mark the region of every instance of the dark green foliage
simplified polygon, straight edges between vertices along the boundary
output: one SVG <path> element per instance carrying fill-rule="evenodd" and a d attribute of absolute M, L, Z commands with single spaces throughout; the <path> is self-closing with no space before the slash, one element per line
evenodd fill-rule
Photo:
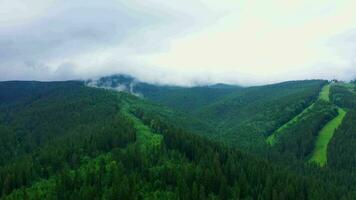
<path fill-rule="evenodd" d="M 356 160 L 355 156 L 356 144 L 356 110 L 350 110 L 346 115 L 341 126 L 337 130 L 334 136 L 329 145 L 328 154 L 328 165 L 333 168 L 340 170 L 354 171 L 355 173 Z"/>
<path fill-rule="evenodd" d="M 135 133 L 130 124 L 130 122 L 118 115 L 119 109 L 117 95 L 96 89 L 85 88 L 80 82 L 70 83 L 59 83 L 51 93 L 42 93 L 43 91 L 37 92 L 41 95 L 34 98 L 29 93 L 27 99 L 19 98 L 16 107 L 12 104 L 7 106 L 3 105 L 1 109 L 3 116 L 0 121 L 0 140 L 1 144 L 0 165 L 0 186 L 2 195 L 7 194 L 13 190 L 22 186 L 28 185 L 41 178 L 47 178 L 67 167 L 75 167 L 79 165 L 83 156 L 95 156 L 101 153 L 116 147 L 124 147 L 130 142 L 135 141 Z M 45 85 L 48 83 L 35 83 L 41 85 Z M 21 86 L 16 89 L 21 90 Z"/>
<path fill-rule="evenodd" d="M 240 198 L 265 199 L 329 199 L 336 198 L 338 192 L 333 188 L 326 187 L 320 190 L 317 188 L 323 184 L 310 179 L 298 177 L 281 168 L 269 165 L 268 163 L 234 150 L 222 146 L 195 135 L 188 134 L 181 130 L 176 130 L 156 119 L 153 122 L 150 116 L 145 115 L 142 111 L 138 111 L 136 115 L 141 118 L 146 124 L 150 124 L 155 131 L 163 134 L 166 149 L 180 152 L 185 158 L 194 163 L 198 164 L 198 167 L 205 172 L 195 172 L 205 174 L 195 177 L 199 180 L 190 181 L 186 183 L 191 190 L 186 193 L 196 194 L 196 188 L 199 188 L 199 184 L 203 184 L 205 191 L 213 191 L 213 194 L 204 194 L 208 196 L 216 195 L 222 199 Z M 251 183 L 259 185 L 259 187 L 249 187 Z M 194 168 L 190 168 L 190 172 L 194 172 Z"/>
<path fill-rule="evenodd" d="M 333 138 L 330 142 L 328 148 L 328 166 L 333 173 L 336 173 L 337 177 L 340 177 L 338 181 L 340 185 L 341 184 L 348 186 L 349 190 L 355 191 L 356 179 L 356 172 L 355 168 L 356 162 L 355 156 L 356 148 L 356 110 L 349 110 L 346 115 L 340 127 L 336 131 Z"/>
<path fill-rule="evenodd" d="M 325 126 L 325 124 L 335 117 L 338 113 L 336 108 L 331 104 L 327 102 L 323 101 L 317 101 L 310 110 L 303 115 L 297 122 L 282 130 L 278 139 L 278 141 L 274 148 L 278 151 L 282 153 L 286 154 L 298 159 L 304 159 L 312 153 L 316 139 L 320 130 Z"/>
<path fill-rule="evenodd" d="M 136 81 L 134 78 L 125 76 L 111 76 L 99 80 L 98 86 L 115 88 L 119 86 L 132 87 L 132 92 L 142 94 L 144 98 L 169 107 L 175 110 L 174 114 L 169 114 L 164 117 L 176 123 L 179 127 L 183 127 L 188 130 L 207 136 L 251 152 L 264 152 L 267 147 L 265 142 L 265 138 L 294 117 L 316 100 L 319 94 L 321 87 L 328 82 L 320 80 L 294 81 L 256 87 L 242 87 L 220 84 L 208 86 L 194 87 L 189 88 L 185 87 L 165 86 L 153 85 Z"/>
<path fill-rule="evenodd" d="M 355 89 L 356 87 L 352 88 L 350 88 L 340 85 L 336 85 L 332 87 L 331 88 L 331 101 L 335 103 L 337 105 L 344 108 L 352 109 L 356 109 L 356 91 Z"/>
<path fill-rule="evenodd" d="M 230 148 L 175 127 L 180 124 L 171 125 L 171 121 L 166 122 L 165 115 L 171 115 L 168 110 L 160 112 L 157 107 L 126 94 L 84 87 L 80 83 L 79 83 L 43 94 L 39 97 L 24 101 L 20 97 L 16 106 L 8 104 L 2 107 L 3 114 L 0 123 L 0 141 L 8 146 L 15 146 L 9 149 L 3 146 L 2 162 L 0 166 L 0 179 L 1 197 L 5 199 L 198 199 L 340 199 L 346 195 L 343 190 L 335 185 L 318 181 L 313 176 L 307 177 L 294 174 L 285 168 L 272 165 L 266 161 Z M 144 127 L 148 132 L 161 134 L 163 138 L 156 148 L 143 148 L 145 140 L 138 141 L 142 136 L 137 127 Z M 138 119 L 133 121 L 132 114 Z"/>
<path fill-rule="evenodd" d="M 18 85 L 15 81 L 15 83 L 8 83 L 14 94 L 18 93 L 28 97 L 26 100 L 20 97 L 15 100 L 16 106 L 12 104 L 6 104 L 0 107 L 0 124 L 7 129 L 6 134 L 0 135 L 0 139 L 5 144 L 16 144 L 15 148 L 9 148 L 2 152 L 6 153 L 0 155 L 0 164 L 9 159 L 27 153 L 31 152 L 38 147 L 45 144 L 58 136 L 62 136 L 75 134 L 86 131 L 85 129 L 99 128 L 102 123 L 107 123 L 115 118 L 119 109 L 117 96 L 107 92 L 100 90 L 91 89 L 83 86 L 81 82 L 66 82 L 58 83 L 56 88 L 54 83 L 35 83 L 32 90 L 27 91 L 27 88 L 21 89 L 22 84 Z M 49 91 L 41 88 L 52 88 L 50 93 Z M 9 131 L 15 133 L 9 135 Z M 2 90 L 0 94 L 4 95 Z M 31 95 L 34 90 L 35 94 Z"/>
<path fill-rule="evenodd" d="M 181 87 L 166 86 L 156 87 L 151 87 L 143 85 L 138 85 L 137 89 L 142 92 L 145 98 L 149 99 L 157 103 L 168 106 L 174 109 L 184 112 L 193 113 L 198 112 L 200 108 L 211 104 L 231 94 L 238 92 L 242 90 L 242 88 L 237 86 L 220 85 L 216 85 L 201 87 L 193 87 L 189 88 Z"/>
<path fill-rule="evenodd" d="M 202 108 L 199 114 L 200 118 L 204 118 L 219 128 L 220 135 L 216 136 L 218 139 L 241 148 L 254 151 L 258 148 L 260 152 L 265 150 L 265 138 L 305 109 L 317 98 L 321 87 L 327 82 L 321 81 L 296 81 L 272 85 L 247 88 L 238 93 L 232 95 L 206 107 Z"/>
<path fill-rule="evenodd" d="M 72 81 L 62 82 L 54 82 L 44 83 L 32 81 L 9 81 L 7 82 L 0 82 L 0 105 L 7 103 L 12 103 L 20 101 L 24 101 L 24 102 L 32 100 L 39 98 L 44 95 L 48 94 L 56 90 L 59 90 L 65 88 L 69 88 L 72 86 L 76 86 L 83 85 L 79 82 Z"/>

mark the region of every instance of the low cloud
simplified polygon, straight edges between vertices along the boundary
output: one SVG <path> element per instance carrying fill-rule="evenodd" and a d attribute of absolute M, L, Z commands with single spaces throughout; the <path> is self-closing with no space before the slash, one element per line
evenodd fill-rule
<path fill-rule="evenodd" d="M 356 13 L 352 10 L 356 5 L 352 0 L 328 1 L 292 1 L 287 4 L 279 0 L 271 0 L 262 2 L 197 0 L 166 1 L 160 0 L 134 1 L 112 0 L 95 2 L 79 0 L 66 1 L 52 0 L 32 0 L 28 1 L 16 0 L 4 0 L 0 12 L 6 15 L 0 22 L 0 80 L 62 80 L 95 78 L 116 73 L 130 74 L 144 81 L 163 84 L 192 85 L 221 82 L 243 84 L 247 85 L 268 83 L 296 79 L 322 78 L 327 79 L 335 78 L 348 80 L 356 78 Z"/>

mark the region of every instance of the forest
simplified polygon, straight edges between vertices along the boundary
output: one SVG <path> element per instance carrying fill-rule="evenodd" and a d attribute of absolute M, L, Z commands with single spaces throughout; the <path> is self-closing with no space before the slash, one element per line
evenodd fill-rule
<path fill-rule="evenodd" d="M 187 88 L 192 94 L 177 91 L 176 95 L 188 95 L 192 102 L 203 93 L 219 93 L 215 100 L 199 103 L 200 107 L 188 102 L 183 106 L 171 106 L 179 102 L 166 105 L 147 96 L 138 97 L 129 93 L 90 87 L 79 81 L 55 82 L 0 82 L 0 199 L 195 199 L 354 199 L 356 182 L 353 153 L 356 149 L 353 140 L 356 129 L 353 122 L 356 120 L 354 86 L 330 85 L 330 102 L 317 99 L 320 91 L 328 82 L 315 80 L 290 82 L 272 85 L 247 88 L 221 86 L 204 89 Z M 335 132 L 328 146 L 327 165 L 323 167 L 308 162 L 316 142 L 318 134 L 324 125 L 337 115 L 337 106 L 347 110 L 346 116 Z M 266 138 L 279 128 L 301 113 L 297 121 L 288 125 L 279 132 L 276 143 L 272 146 L 266 143 Z M 165 93 L 169 89 L 157 87 L 154 91 Z M 196 108 L 188 114 L 183 111 L 191 106 Z M 247 136 L 247 141 L 235 142 Z M 169 87 L 170 93 L 176 89 Z M 167 101 L 167 95 L 162 97 Z"/>

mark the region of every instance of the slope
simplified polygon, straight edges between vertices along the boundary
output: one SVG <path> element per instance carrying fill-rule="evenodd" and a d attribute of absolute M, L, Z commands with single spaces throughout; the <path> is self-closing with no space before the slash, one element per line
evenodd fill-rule
<path fill-rule="evenodd" d="M 347 88 L 344 84 L 338 84 L 331 88 L 331 100 L 336 104 L 341 107 L 345 110 L 347 110 L 347 113 L 343 121 L 339 127 L 336 131 L 329 145 L 327 158 L 328 160 L 327 165 L 332 168 L 338 170 L 343 171 L 350 176 L 356 174 L 354 169 L 355 163 L 355 158 L 354 153 L 356 149 L 355 144 L 355 138 L 356 128 L 355 124 L 356 116 L 356 100 L 355 85 L 347 84 Z"/>
<path fill-rule="evenodd" d="M 319 166 L 323 166 L 326 164 L 327 160 L 327 153 L 328 145 L 333 136 L 335 131 L 341 124 L 346 114 L 346 111 L 340 108 L 338 108 L 338 115 L 333 119 L 326 124 L 320 131 L 317 138 L 314 150 L 313 151 L 312 156 L 309 161 L 317 163 Z"/>
<path fill-rule="evenodd" d="M 10 130 L 9 134 L 0 134 L 0 143 L 15 147 L 15 151 L 3 149 L 11 155 L 13 159 L 3 159 L 0 165 L 1 199 L 161 199 L 287 199 L 340 199 L 344 194 L 336 187 L 325 184 L 315 179 L 296 175 L 283 168 L 278 167 L 261 160 L 184 131 L 183 127 L 177 128 L 161 119 L 159 107 L 153 109 L 152 105 L 132 95 L 85 87 L 79 82 L 73 83 L 60 83 L 49 93 L 42 93 L 34 99 L 29 92 L 30 101 L 23 101 L 20 97 L 16 105 L 12 103 L 2 105 L 1 125 Z M 41 85 L 48 83 L 35 83 Z M 16 140 L 11 139 L 15 135 Z"/>
<path fill-rule="evenodd" d="M 323 87 L 316 102 L 279 129 L 266 140 L 272 146 L 277 145 L 276 150 L 282 153 L 305 161 L 306 159 L 310 162 L 314 162 L 320 166 L 324 166 L 327 160 L 327 151 L 328 145 L 336 129 L 341 123 L 346 113 L 346 111 L 330 103 L 330 89 L 334 87 L 335 84 L 328 84 Z"/>
<path fill-rule="evenodd" d="M 298 123 L 302 118 L 304 116 L 309 112 L 311 111 L 314 105 L 314 103 L 313 103 L 292 119 L 286 123 L 284 124 L 280 127 L 274 132 L 269 136 L 267 137 L 266 142 L 270 145 L 272 146 L 276 144 L 278 140 L 278 135 L 284 131 L 286 129 L 294 124 Z"/>
<path fill-rule="evenodd" d="M 300 113 L 294 117 L 289 121 L 285 124 L 283 125 L 275 131 L 271 135 L 267 137 L 266 142 L 270 145 L 272 146 L 275 145 L 281 132 L 289 127 L 295 125 L 293 124 L 299 123 L 301 119 L 307 115 L 312 110 L 313 110 L 314 103 L 313 103 L 305 109 Z M 323 86 L 319 94 L 317 101 L 319 100 L 323 100 L 324 101 L 329 102 L 329 95 L 330 85 L 328 84 L 324 86 Z"/>
<path fill-rule="evenodd" d="M 346 114 L 346 110 L 342 109 L 343 108 L 338 107 L 338 115 L 324 126 L 319 133 L 318 136 L 312 156 L 309 161 L 312 162 L 316 163 L 320 166 L 324 166 L 327 162 L 327 153 L 328 145 L 333 136 L 335 131 L 341 124 Z M 340 86 L 345 88 L 352 93 L 353 92 L 353 85 L 351 84 L 333 84 L 321 92 L 321 99 L 323 99 L 326 101 L 330 101 L 330 87 Z"/>
<path fill-rule="evenodd" d="M 239 147 L 245 150 L 256 152 L 263 152 L 267 147 L 264 139 L 305 109 L 316 99 L 320 89 L 326 82 L 320 80 L 298 81 L 294 81 L 264 86 L 242 88 L 242 87 L 220 84 L 208 86 L 190 87 L 163 86 L 144 83 L 132 77 L 117 75 L 100 79 L 96 82 L 96 86 L 107 88 L 115 88 L 119 91 L 126 87 L 125 91 L 139 95 L 144 98 L 175 110 L 175 115 L 179 113 L 180 119 L 184 119 L 183 126 L 191 131 L 210 137 L 233 146 Z M 167 117 L 175 121 L 175 117 Z"/>
<path fill-rule="evenodd" d="M 203 106 L 210 104 L 225 96 L 238 91 L 242 88 L 238 86 L 222 84 L 200 86 L 188 87 L 173 86 L 167 85 L 150 84 L 139 80 L 131 76 L 119 74 L 120 75 L 115 75 L 103 77 L 97 80 L 87 80 L 86 85 L 102 88 L 110 88 L 119 91 L 125 91 L 137 95 L 155 102 L 186 113 L 192 113 Z"/>
<path fill-rule="evenodd" d="M 206 120 L 218 127 L 219 131 L 215 137 L 231 145 L 237 146 L 243 149 L 251 151 L 264 151 L 267 147 L 265 139 L 281 126 L 289 121 L 299 113 L 306 109 L 317 97 L 321 87 L 327 82 L 324 81 L 294 81 L 277 84 L 247 88 L 239 92 L 222 99 L 216 103 L 214 103 L 201 109 L 197 115 L 201 119 Z"/>

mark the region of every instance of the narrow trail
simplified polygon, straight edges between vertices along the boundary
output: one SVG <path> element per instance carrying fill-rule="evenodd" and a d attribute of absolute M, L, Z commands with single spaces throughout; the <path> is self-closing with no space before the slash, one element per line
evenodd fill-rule
<path fill-rule="evenodd" d="M 129 108 L 127 103 L 123 108 L 121 112 L 129 118 L 133 123 L 133 125 L 137 132 L 137 140 L 136 142 L 140 145 L 140 149 L 145 152 L 149 152 L 154 149 L 160 147 L 163 137 L 162 135 L 153 132 L 150 127 L 146 126 L 143 122 L 129 111 Z"/>
<path fill-rule="evenodd" d="M 329 102 L 330 100 L 329 96 L 330 92 L 330 89 L 331 85 L 329 84 L 327 85 L 325 85 L 322 89 L 319 95 L 318 100 L 323 100 Z"/>
<path fill-rule="evenodd" d="M 341 108 L 338 108 L 338 116 L 337 116 L 326 124 L 321 130 L 318 135 L 318 136 L 311 159 L 310 158 L 309 162 L 313 162 L 318 164 L 319 166 L 324 167 L 327 162 L 327 149 L 328 145 L 334 134 L 335 130 L 339 127 L 343 120 L 346 114 L 345 110 Z"/>
<path fill-rule="evenodd" d="M 301 119 L 303 115 L 307 113 L 307 112 L 313 108 L 314 104 L 315 103 L 313 103 L 305 109 L 299 114 L 289 121 L 276 130 L 274 133 L 267 137 L 266 142 L 270 145 L 272 146 L 276 144 L 278 137 L 279 133 L 288 127 L 297 122 Z"/>
<path fill-rule="evenodd" d="M 318 135 L 312 155 L 309 161 L 317 164 L 322 167 L 326 165 L 327 163 L 327 151 L 328 145 L 332 138 L 334 134 L 336 129 L 340 126 L 347 112 L 347 111 L 337 106 L 338 110 L 338 114 L 335 118 L 330 121 L 319 131 Z M 354 92 L 353 89 L 353 85 L 345 84 L 338 84 L 340 85 L 347 88 L 350 92 Z M 328 90 L 327 95 L 328 94 L 326 99 L 326 94 L 325 94 L 324 98 L 328 101 L 330 101 L 329 98 L 329 92 Z M 329 90 L 331 90 L 330 89 L 330 85 L 328 89 Z"/>
<path fill-rule="evenodd" d="M 341 124 L 347 112 L 344 109 L 337 107 L 338 111 L 338 115 L 327 123 L 319 132 L 316 141 L 313 152 L 311 153 L 311 157 L 309 161 L 317 164 L 322 167 L 327 163 L 327 151 L 328 145 L 333 136 L 335 131 Z M 299 114 L 291 120 L 282 126 L 266 139 L 266 141 L 271 147 L 277 142 L 280 132 L 289 126 L 293 124 L 298 122 L 303 116 L 305 114 L 315 105 L 313 103 Z M 319 94 L 318 100 L 322 100 L 330 103 L 330 91 L 331 85 L 329 84 L 323 87 Z"/>
<path fill-rule="evenodd" d="M 274 132 L 274 133 L 267 137 L 266 142 L 268 144 L 271 146 L 275 145 L 277 143 L 279 134 L 285 129 L 290 126 L 299 121 L 302 117 L 304 115 L 310 110 L 313 108 L 314 104 L 313 102 L 311 105 L 306 108 L 300 113 L 292 119 L 286 123 L 284 124 Z M 330 88 L 330 84 L 326 85 L 320 90 L 319 96 L 317 100 L 322 100 L 330 102 L 329 101 L 329 96 Z"/>

